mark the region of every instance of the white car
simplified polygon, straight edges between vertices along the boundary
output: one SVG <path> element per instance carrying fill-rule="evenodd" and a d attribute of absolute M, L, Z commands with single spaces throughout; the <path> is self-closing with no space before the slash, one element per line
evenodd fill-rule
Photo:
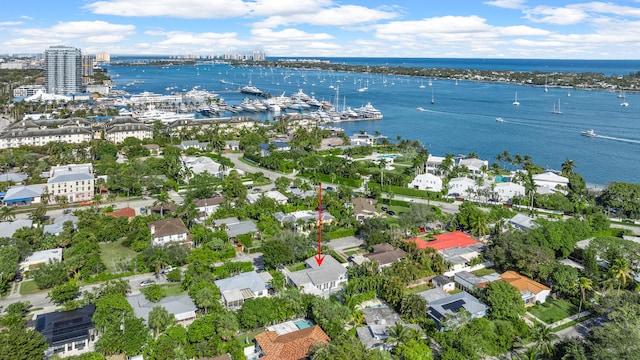
<path fill-rule="evenodd" d="M 141 288 L 149 286 L 155 284 L 155 281 L 150 279 L 149 280 L 145 280 L 141 281 L 139 285 L 140 287 Z"/>

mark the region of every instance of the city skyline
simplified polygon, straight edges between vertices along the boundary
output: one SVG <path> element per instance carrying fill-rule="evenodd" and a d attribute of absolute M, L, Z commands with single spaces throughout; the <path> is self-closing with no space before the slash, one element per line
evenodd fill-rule
<path fill-rule="evenodd" d="M 329 0 L 221 0 L 213 1 L 191 0 L 78 0 L 54 2 L 34 0 L 27 7 L 17 1 L 6 4 L 0 20 L 0 42 L 4 53 L 40 53 L 50 46 L 63 45 L 81 48 L 84 53 L 107 52 L 111 54 L 168 55 L 193 55 L 248 54 L 255 50 L 264 52 L 271 57 L 405 57 L 580 59 L 640 59 L 640 47 L 634 46 L 640 38 L 640 1 L 620 0 L 613 2 L 550 0 L 457 0 L 446 2 L 421 2 L 402 0 L 350 0 L 341 2 Z"/>

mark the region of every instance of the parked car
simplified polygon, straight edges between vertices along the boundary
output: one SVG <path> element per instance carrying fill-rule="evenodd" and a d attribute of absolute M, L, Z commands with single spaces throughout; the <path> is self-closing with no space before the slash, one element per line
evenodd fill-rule
<path fill-rule="evenodd" d="M 389 215 L 393 215 L 391 216 L 395 215 L 395 212 L 393 210 L 389 210 L 385 212 Z"/>
<path fill-rule="evenodd" d="M 166 267 L 161 270 L 161 274 L 167 274 L 176 268 L 172 266 L 167 266 L 169 267 Z"/>
<path fill-rule="evenodd" d="M 155 284 L 155 281 L 150 279 L 146 280 L 141 281 L 139 285 L 141 288 L 149 286 Z"/>
<path fill-rule="evenodd" d="M 327 185 L 326 190 L 331 191 L 335 190 L 334 189 L 333 187 L 329 186 L 328 187 Z"/>
<path fill-rule="evenodd" d="M 385 212 L 389 209 L 385 206 L 382 206 L 381 209 L 381 210 Z"/>

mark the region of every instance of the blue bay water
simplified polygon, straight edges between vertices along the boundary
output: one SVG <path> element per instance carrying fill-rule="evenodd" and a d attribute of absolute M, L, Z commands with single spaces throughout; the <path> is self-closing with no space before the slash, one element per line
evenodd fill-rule
<path fill-rule="evenodd" d="M 337 124 L 349 135 L 362 130 L 372 134 L 378 131 L 394 142 L 399 135 L 402 139 L 418 140 L 434 155 L 477 153 L 482 158 L 495 162 L 496 155 L 506 150 L 512 154 L 529 155 L 535 163 L 557 170 L 566 159 L 572 159 L 588 183 L 600 185 L 613 181 L 640 183 L 640 93 L 626 93 L 627 108 L 619 105 L 622 101 L 615 92 L 552 88 L 546 93 L 543 88 L 509 84 L 433 79 L 430 87 L 427 79 L 393 76 L 311 70 L 295 70 L 275 68 L 236 67 L 225 64 L 200 64 L 195 66 L 143 67 L 111 65 L 107 67 L 117 86 L 133 94 L 145 91 L 167 94 L 173 91 L 191 90 L 194 86 L 219 93 L 229 104 L 239 104 L 246 96 L 237 90 L 250 81 L 259 88 L 274 95 L 291 95 L 299 89 L 320 99 L 342 106 L 359 107 L 369 102 L 384 113 L 384 119 L 375 121 L 345 122 Z M 539 60 L 465 59 L 333 59 L 331 61 L 355 64 L 400 66 L 443 67 L 478 69 L 512 69 L 516 71 L 587 71 L 611 74 L 625 74 L 640 70 L 640 61 Z M 580 132 L 593 128 L 599 136 L 595 138 L 581 137 Z M 266 114 L 255 116 L 261 120 L 274 117 Z M 512 105 L 516 92 L 520 106 Z M 559 103 L 562 114 L 553 114 Z M 369 88 L 364 93 L 357 90 L 365 85 Z M 145 82 L 124 87 L 135 80 Z M 335 90 L 330 85 L 339 88 L 337 99 Z M 496 122 L 497 117 L 503 118 L 505 122 Z M 168 87 L 177 87 L 172 90 L 164 90 Z M 425 111 L 416 111 L 421 106 Z M 431 104 L 432 95 L 436 103 Z"/>

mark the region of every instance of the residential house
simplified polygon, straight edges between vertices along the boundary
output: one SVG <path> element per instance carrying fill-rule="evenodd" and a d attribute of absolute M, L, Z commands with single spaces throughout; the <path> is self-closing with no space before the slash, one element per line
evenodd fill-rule
<path fill-rule="evenodd" d="M 7 206 L 14 205 L 12 206 L 20 205 L 24 206 L 33 204 L 37 204 L 41 203 L 42 196 L 46 191 L 46 186 L 40 185 L 19 185 L 17 186 L 13 186 L 8 188 L 2 200 L 3 204 Z"/>
<path fill-rule="evenodd" d="M 251 220 L 240 221 L 236 218 L 227 218 L 223 219 L 214 220 L 214 225 L 215 225 L 225 230 L 230 240 L 235 241 L 236 237 L 240 235 L 248 234 L 252 233 L 256 234 L 258 231 L 256 224 Z"/>
<path fill-rule="evenodd" d="M 186 140 L 181 142 L 179 146 L 180 149 L 184 151 L 190 149 L 195 149 L 201 151 L 206 151 L 210 143 L 206 142 L 200 142 L 196 140 Z"/>
<path fill-rule="evenodd" d="M 382 139 L 387 137 L 381 135 L 377 136 L 365 133 L 356 133 L 349 137 L 349 142 L 352 147 L 361 146 L 371 146 L 375 145 L 378 140 Z"/>
<path fill-rule="evenodd" d="M 324 260 L 320 266 L 314 256 L 306 260 L 306 269 L 293 272 L 284 271 L 284 273 L 289 284 L 301 290 L 302 293 L 317 295 L 328 295 L 333 292 L 340 290 L 342 288 L 342 284 L 347 282 L 347 268 L 330 255 L 324 255 Z"/>
<path fill-rule="evenodd" d="M 524 214 L 518 213 L 507 221 L 507 224 L 511 225 L 514 228 L 523 231 L 529 230 L 538 225 L 534 219 Z"/>
<path fill-rule="evenodd" d="M 443 275 L 436 275 L 431 281 L 435 288 L 439 288 L 446 292 L 449 292 L 455 290 L 455 281 L 448 277 Z"/>
<path fill-rule="evenodd" d="M 505 203 L 516 197 L 520 197 L 525 195 L 525 187 L 519 184 L 511 182 L 503 182 L 495 184 L 493 191 L 496 200 Z"/>
<path fill-rule="evenodd" d="M 134 138 L 139 140 L 152 139 L 154 130 L 152 125 L 146 124 L 136 120 L 131 117 L 125 116 L 127 117 L 117 117 L 107 122 L 104 126 L 104 138 L 109 141 L 113 142 L 115 144 L 120 144 L 127 138 Z"/>
<path fill-rule="evenodd" d="M 450 294 L 439 287 L 423 291 L 418 293 L 418 295 L 422 297 L 426 300 L 428 304 L 434 301 L 450 296 Z"/>
<path fill-rule="evenodd" d="M 450 179 L 447 185 L 447 196 L 453 197 L 472 198 L 477 190 L 478 187 L 475 181 L 469 178 L 465 177 L 458 177 L 456 178 Z"/>
<path fill-rule="evenodd" d="M 92 318 L 95 311 L 95 305 L 87 305 L 81 308 L 63 312 L 59 311 L 37 315 L 35 319 L 35 330 L 43 335 L 49 347 L 44 354 L 47 358 L 53 355 L 57 355 L 61 357 L 74 356 L 93 351 L 98 335 L 93 323 Z"/>
<path fill-rule="evenodd" d="M 222 178 L 224 174 L 222 165 L 216 162 L 210 158 L 205 156 L 196 157 L 190 156 L 182 156 L 182 160 L 183 168 L 190 170 L 194 174 L 200 174 L 206 172 L 216 177 Z"/>
<path fill-rule="evenodd" d="M 538 303 L 544 303 L 551 292 L 550 288 L 529 278 L 512 271 L 507 271 L 500 276 L 502 280 L 506 281 L 518 289 L 522 296 L 525 306 L 533 306 Z"/>
<path fill-rule="evenodd" d="M 135 209 L 134 209 L 130 207 L 124 207 L 124 208 L 114 211 L 105 213 L 105 215 L 112 216 L 117 218 L 124 217 L 128 218 L 129 220 L 135 217 L 136 215 Z"/>
<path fill-rule="evenodd" d="M 21 273 L 23 272 L 35 269 L 41 265 L 46 264 L 50 264 L 54 262 L 62 262 L 62 248 L 56 248 L 47 250 L 37 251 L 31 254 L 24 259 L 19 265 Z"/>
<path fill-rule="evenodd" d="M 536 192 L 542 191 L 547 193 L 550 191 L 558 191 L 566 195 L 566 190 L 568 186 L 569 182 L 568 178 L 561 176 L 549 171 L 545 172 L 546 173 L 532 175 L 533 181 L 536 186 Z"/>
<path fill-rule="evenodd" d="M 175 218 L 169 218 L 150 222 L 147 225 L 151 234 L 151 242 L 152 246 L 164 246 L 170 243 L 176 243 L 184 245 L 191 246 L 191 234 L 184 224 L 181 219 Z"/>
<path fill-rule="evenodd" d="M 351 200 L 353 207 L 354 214 L 357 221 L 362 222 L 368 218 L 377 217 L 379 214 L 376 208 L 377 203 L 377 199 L 374 199 L 358 197 Z"/>
<path fill-rule="evenodd" d="M 78 222 L 79 218 L 70 214 L 66 214 L 54 219 L 53 224 L 44 225 L 43 230 L 43 234 L 52 234 L 56 236 L 63 232 L 64 224 L 67 222 L 71 222 L 75 228 L 75 224 Z"/>
<path fill-rule="evenodd" d="M 0 182 L 11 183 L 17 185 L 21 185 L 23 181 L 27 179 L 29 175 L 18 173 L 7 173 L 3 174 L 0 174 Z"/>
<path fill-rule="evenodd" d="M 455 231 L 453 232 L 445 233 L 434 236 L 432 241 L 426 241 L 420 238 L 411 238 L 404 241 L 407 242 L 411 242 L 415 243 L 418 249 L 423 249 L 427 247 L 430 247 L 440 251 L 458 247 L 464 247 L 480 243 L 479 242 L 462 231 Z"/>
<path fill-rule="evenodd" d="M 364 321 L 367 326 L 360 326 L 356 328 L 356 332 L 359 339 L 365 347 L 366 350 L 374 349 L 385 350 L 390 350 L 387 340 L 390 336 L 389 329 L 399 323 L 404 326 L 412 328 L 416 330 L 422 330 L 420 326 L 416 324 L 408 324 L 401 320 L 399 315 L 392 309 L 385 305 L 372 307 L 361 309 L 361 311 L 364 316 Z"/>
<path fill-rule="evenodd" d="M 224 196 L 214 196 L 214 197 L 196 200 L 196 209 L 197 209 L 201 219 L 208 217 L 217 211 L 221 204 L 223 204 L 225 199 Z"/>
<path fill-rule="evenodd" d="M 262 157 L 270 155 L 272 150 L 275 151 L 290 151 L 291 147 L 289 143 L 285 142 L 272 142 L 274 143 L 266 144 L 268 143 L 263 143 L 259 144 L 260 153 Z"/>
<path fill-rule="evenodd" d="M 323 345 L 328 343 L 330 339 L 322 329 L 317 325 L 313 326 L 281 335 L 274 331 L 268 330 L 261 333 L 255 336 L 256 347 L 256 351 L 260 356 L 260 360 L 300 360 L 308 358 L 311 348 L 315 345 Z"/>
<path fill-rule="evenodd" d="M 460 322 L 467 315 L 460 312 L 462 310 L 466 311 L 471 318 L 480 318 L 487 315 L 488 306 L 478 300 L 478 299 L 466 292 L 463 291 L 437 300 L 432 301 L 428 303 L 428 316 L 434 320 L 439 329 L 447 329 L 450 324 L 454 325 Z"/>
<path fill-rule="evenodd" d="M 470 271 L 479 269 L 484 267 L 489 264 L 478 260 L 482 255 L 485 250 L 485 246 L 475 239 L 463 232 L 459 231 L 455 231 L 434 236 L 434 240 L 430 241 L 426 241 L 420 238 L 411 238 L 404 241 L 415 243 L 418 249 L 423 249 L 428 247 L 436 249 L 442 256 L 445 262 L 450 263 L 452 267 L 443 275 L 452 276 L 457 272 L 465 270 Z"/>
<path fill-rule="evenodd" d="M 29 219 L 19 219 L 12 221 L 0 222 L 0 234 L 2 234 L 2 237 L 12 237 L 16 231 L 25 227 L 30 229 L 33 225 L 33 221 Z"/>
<path fill-rule="evenodd" d="M 229 309 L 234 310 L 240 307 L 248 299 L 250 299 L 269 296 L 269 286 L 268 284 L 272 277 L 268 272 L 260 272 L 252 271 L 239 274 L 230 278 L 215 280 L 215 284 L 220 290 L 222 303 Z"/>
<path fill-rule="evenodd" d="M 490 282 L 495 281 L 500 279 L 500 275 L 496 272 L 479 277 L 472 273 L 467 271 L 461 271 L 454 274 L 455 283 L 456 283 L 458 287 L 466 291 L 472 292 L 479 288 L 484 288 L 485 285 Z"/>
<path fill-rule="evenodd" d="M 95 192 L 95 180 L 93 166 L 90 162 L 83 164 L 72 164 L 60 166 L 55 166 L 51 168 L 47 182 L 50 203 L 57 203 L 59 197 L 63 197 L 67 199 L 69 203 L 91 201 Z"/>
<path fill-rule="evenodd" d="M 138 294 L 127 296 L 127 301 L 132 307 L 136 317 L 144 319 L 146 324 L 148 322 L 149 314 L 154 307 L 160 306 L 167 310 L 168 313 L 173 316 L 175 320 L 183 325 L 187 325 L 196 318 L 197 307 L 189 295 L 170 296 L 162 298 L 157 302 L 152 302 L 145 297 L 144 294 Z"/>
<path fill-rule="evenodd" d="M 228 151 L 240 151 L 240 142 L 237 140 L 229 140 L 225 141 L 225 147 L 224 149 Z"/>
<path fill-rule="evenodd" d="M 393 263 L 402 259 L 406 256 L 406 252 L 399 248 L 393 246 L 387 243 L 377 244 L 373 246 L 373 252 L 364 255 L 365 258 L 371 261 L 375 260 L 379 265 L 380 269 L 391 266 Z"/>
<path fill-rule="evenodd" d="M 486 172 L 488 168 L 488 161 L 475 158 L 463 158 L 459 160 L 458 165 L 460 167 L 466 167 L 470 172 L 472 177 L 475 178 L 479 177 L 483 177 Z"/>
<path fill-rule="evenodd" d="M 279 204 L 285 204 L 288 202 L 288 198 L 284 195 L 278 191 L 274 190 L 270 191 L 267 191 L 263 193 L 251 193 L 247 194 L 247 200 L 249 204 L 254 204 L 259 198 L 263 196 L 274 200 Z"/>
<path fill-rule="evenodd" d="M 159 145 L 155 144 L 143 144 L 142 146 L 147 149 L 148 149 L 151 155 L 154 156 L 159 155 L 162 153 L 162 149 Z"/>
<path fill-rule="evenodd" d="M 273 217 L 274 216 L 283 227 L 286 224 L 293 224 L 294 227 L 298 228 L 299 223 L 302 223 L 308 226 L 318 226 L 318 212 L 310 210 L 301 210 L 285 214 L 281 212 L 274 213 Z M 333 222 L 335 218 L 327 211 L 323 211 L 321 215 L 322 222 L 325 224 Z"/>
<path fill-rule="evenodd" d="M 432 174 L 438 174 L 442 171 L 440 169 L 442 165 L 446 158 L 444 157 L 430 155 L 429 153 L 426 165 L 426 172 Z"/>
<path fill-rule="evenodd" d="M 436 192 L 440 192 L 442 189 L 442 179 L 434 174 L 428 173 L 423 173 L 425 174 L 420 174 L 415 177 L 408 185 L 409 188 L 428 191 Z"/>

